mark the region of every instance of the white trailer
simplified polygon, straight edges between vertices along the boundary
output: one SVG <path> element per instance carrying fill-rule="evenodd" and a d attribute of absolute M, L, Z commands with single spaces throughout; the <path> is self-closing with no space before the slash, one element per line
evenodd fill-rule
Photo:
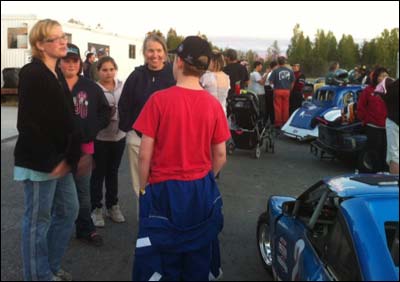
<path fill-rule="evenodd" d="M 68 36 L 68 41 L 76 45 L 80 48 L 82 59 L 84 62 L 86 52 L 101 47 L 105 48 L 108 52 L 115 60 L 119 69 L 118 76 L 121 80 L 125 80 L 135 67 L 144 63 L 142 52 L 142 39 L 119 35 L 116 33 L 106 32 L 102 30 L 91 28 L 78 24 L 60 22 L 64 31 Z M 2 79 L 3 77 L 3 68 L 20 68 L 31 60 L 31 56 L 29 39 L 29 33 L 33 26 L 39 19 L 34 15 L 1 15 L 1 63 Z"/>

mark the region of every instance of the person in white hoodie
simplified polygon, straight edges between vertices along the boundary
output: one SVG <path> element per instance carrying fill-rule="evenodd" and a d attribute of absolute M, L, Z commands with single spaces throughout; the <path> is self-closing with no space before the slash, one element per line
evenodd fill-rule
<path fill-rule="evenodd" d="M 223 54 L 217 51 L 213 51 L 211 58 L 210 65 L 208 70 L 200 79 L 200 83 L 204 89 L 218 99 L 222 107 L 226 115 L 226 101 L 230 87 L 230 81 L 229 76 L 222 71 L 225 65 L 225 62 Z"/>
<path fill-rule="evenodd" d="M 116 79 L 116 75 L 118 68 L 116 63 L 113 58 L 106 56 L 99 60 L 97 66 L 99 77 L 98 85 L 101 87 L 111 108 L 111 120 L 109 126 L 102 130 L 98 133 L 95 142 L 95 151 L 94 158 L 96 165 L 92 175 L 91 182 L 92 219 L 96 227 L 104 227 L 105 223 L 104 220 L 102 207 L 103 191 L 103 182 L 105 182 L 106 191 L 105 198 L 105 203 L 107 210 L 107 214 L 113 221 L 118 223 L 125 222 L 125 219 L 121 212 L 118 202 L 118 172 L 125 146 L 126 140 L 126 133 L 119 129 L 119 125 L 118 104 L 121 94 L 123 88 L 123 84 L 120 80 Z"/>

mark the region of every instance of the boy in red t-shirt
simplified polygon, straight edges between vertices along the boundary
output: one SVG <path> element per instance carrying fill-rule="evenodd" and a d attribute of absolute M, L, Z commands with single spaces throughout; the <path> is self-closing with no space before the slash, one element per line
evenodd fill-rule
<path fill-rule="evenodd" d="M 226 161 L 225 142 L 231 137 L 224 112 L 218 100 L 200 87 L 199 79 L 208 67 L 211 55 L 211 49 L 208 42 L 196 36 L 190 36 L 185 39 L 173 53 L 176 53 L 173 70 L 177 85 L 153 94 L 144 107 L 133 128 L 143 134 L 139 156 L 141 193 L 140 202 L 139 229 L 132 280 L 162 279 L 167 280 L 208 280 L 221 274 L 220 266 L 218 236 L 223 224 L 221 196 L 214 178 Z"/>

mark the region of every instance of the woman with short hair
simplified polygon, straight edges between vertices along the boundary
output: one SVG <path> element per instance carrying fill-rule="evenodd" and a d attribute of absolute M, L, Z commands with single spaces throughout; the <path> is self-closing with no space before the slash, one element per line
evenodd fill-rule
<path fill-rule="evenodd" d="M 30 33 L 29 39 L 32 50 L 32 62 L 26 65 L 21 69 L 18 89 L 19 101 L 17 127 L 19 134 L 14 153 L 15 158 L 14 179 L 24 182 L 25 204 L 22 226 L 22 251 L 24 275 L 25 280 L 51 281 L 55 279 L 72 279 L 69 274 L 63 271 L 60 267 L 62 258 L 67 247 L 78 213 L 78 199 L 75 184 L 71 172 L 77 165 L 81 153 L 80 148 L 80 132 L 74 121 L 72 98 L 63 91 L 56 69 L 57 60 L 65 56 L 67 52 L 67 38 L 61 26 L 57 21 L 46 19 L 38 22 L 34 25 Z"/>

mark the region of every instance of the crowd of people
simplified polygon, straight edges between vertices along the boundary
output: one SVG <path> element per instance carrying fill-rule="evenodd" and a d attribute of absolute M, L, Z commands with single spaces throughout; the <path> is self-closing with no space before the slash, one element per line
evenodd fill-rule
<path fill-rule="evenodd" d="M 22 255 L 25 280 L 72 281 L 72 276 L 61 268 L 61 261 L 74 228 L 77 238 L 95 246 L 101 246 L 106 242 L 95 229 L 105 227 L 104 214 L 117 223 L 125 222 L 125 218 L 118 203 L 118 171 L 125 148 L 128 152 L 133 192 L 137 202 L 138 231 L 132 280 L 206 280 L 218 278 L 221 274 L 221 266 L 218 238 L 223 226 L 222 201 L 215 177 L 226 163 L 226 142 L 230 137 L 225 100 L 230 96 L 239 94 L 241 89 L 248 88 L 258 96 L 263 119 L 279 128 L 288 120 L 289 114 L 301 106 L 305 76 L 301 73 L 299 63 L 289 67 L 284 57 L 280 57 L 262 74 L 262 62 L 254 62 L 254 72 L 250 73 L 238 60 L 236 50 L 230 49 L 224 53 L 211 49 L 207 41 L 197 36 L 189 36 L 173 51 L 174 57 L 173 63 L 168 62 L 168 51 L 164 38 L 154 34 L 147 35 L 143 44 L 144 65 L 135 68 L 124 83 L 117 78 L 118 65 L 113 58 L 99 51 L 97 62 L 93 53 L 88 52 L 83 63 L 78 46 L 67 42 L 67 37 L 57 21 L 46 19 L 36 23 L 29 36 L 33 60 L 20 71 L 18 119 L 17 124 L 19 134 L 15 149 L 14 179 L 24 183 L 25 203 L 22 228 Z M 398 81 L 391 84 L 386 78 L 387 70 L 374 71 L 372 82 L 360 99 L 359 114 L 369 128 L 368 132 L 383 148 L 385 125 L 388 135 L 388 162 L 393 172 L 398 172 Z M 380 115 L 378 120 L 373 117 L 374 111 Z M 43 104 L 50 105 L 45 112 L 42 108 Z M 391 90 L 397 84 L 397 94 Z M 385 159 L 381 156 L 382 167 Z M 392 134 L 397 129 L 397 136 Z"/>
<path fill-rule="evenodd" d="M 398 94 L 398 78 L 396 81 L 389 77 L 389 72 L 385 67 L 379 66 L 375 66 L 372 70 L 368 70 L 365 66 L 358 66 L 348 72 L 340 68 L 339 62 L 333 62 L 326 77 L 325 83 L 332 85 L 360 84 L 364 87 L 357 100 L 352 103 L 354 114 L 353 122 L 357 120 L 362 122 L 365 133 L 367 137 L 367 143 L 366 150 L 370 153 L 370 157 L 373 162 L 373 166 L 372 171 L 378 172 L 383 171 L 387 171 L 389 165 L 389 172 L 397 175 L 399 171 L 398 166 L 399 161 L 398 152 L 398 117 L 399 113 Z"/>

